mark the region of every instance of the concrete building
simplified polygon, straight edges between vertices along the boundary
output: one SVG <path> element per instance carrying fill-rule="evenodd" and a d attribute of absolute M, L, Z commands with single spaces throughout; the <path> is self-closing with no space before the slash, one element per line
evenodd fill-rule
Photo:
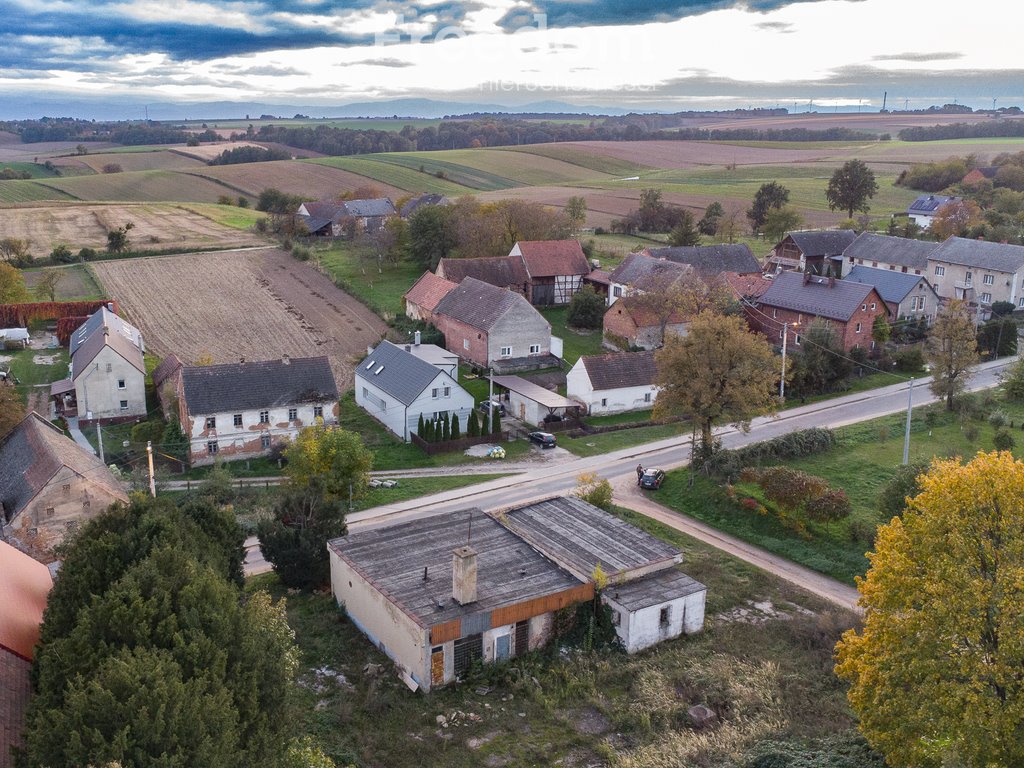
<path fill-rule="evenodd" d="M 0 538 L 40 551 L 50 551 L 71 531 L 115 502 L 127 502 L 128 498 L 124 489 L 100 460 L 66 436 L 50 422 L 32 412 L 0 442 Z"/>
<path fill-rule="evenodd" d="M 557 366 L 559 361 L 552 354 L 551 324 L 520 294 L 494 286 L 468 276 L 438 303 L 435 309 L 435 325 L 444 333 L 447 349 L 457 353 L 464 359 L 480 367 L 491 367 L 503 373 Z"/>
<path fill-rule="evenodd" d="M 1010 302 L 1017 308 L 1024 308 L 1024 246 L 1020 246 L 954 237 L 950 237 L 931 252 L 928 257 L 929 272 L 928 277 L 939 296 L 945 299 L 957 299 L 980 305 L 984 309 L 999 301 Z"/>
<path fill-rule="evenodd" d="M 408 442 L 411 434 L 415 434 L 421 417 L 425 420 L 436 420 L 448 415 L 457 415 L 462 429 L 466 430 L 470 413 L 474 406 L 474 398 L 459 385 L 455 376 L 425 361 L 407 349 L 383 340 L 355 369 L 355 402 L 384 425 L 390 431 Z"/>
<path fill-rule="evenodd" d="M 49 568 L 4 542 L 0 542 L 0 658 L 0 768 L 11 768 L 15 765 L 10 749 L 21 745 L 26 710 L 31 694 L 30 674 L 36 646 L 52 580 Z"/>
<path fill-rule="evenodd" d="M 162 398 L 171 398 L 177 409 L 177 418 L 190 442 L 190 462 L 194 465 L 210 464 L 219 459 L 248 458 L 269 453 L 273 446 L 294 439 L 304 427 L 319 424 L 337 424 L 339 410 L 337 389 L 327 356 L 200 366 L 182 366 L 174 373 L 170 387 L 166 382 L 157 389 Z"/>
<path fill-rule="evenodd" d="M 655 386 L 656 370 L 653 351 L 630 353 L 625 352 L 581 357 L 566 376 L 567 396 L 584 404 L 591 416 L 652 409 L 659 389 Z"/>
<path fill-rule="evenodd" d="M 612 609 L 617 632 L 628 652 L 636 652 L 655 643 L 702 629 L 707 588 L 678 571 L 682 553 L 664 542 L 576 498 L 554 498 L 491 515 L 472 509 L 351 533 L 328 543 L 333 595 L 351 619 L 396 666 L 409 688 L 427 690 L 462 678 L 474 661 L 497 663 L 543 646 L 552 638 L 554 612 L 594 597 L 593 577 L 598 566 L 610 579 L 602 598 Z"/>
<path fill-rule="evenodd" d="M 923 229 L 928 229 L 931 225 L 942 206 L 963 199 L 955 196 L 933 195 L 921 195 L 907 208 L 906 213 L 908 218 Z"/>
<path fill-rule="evenodd" d="M 543 426 L 546 419 L 554 417 L 561 418 L 575 416 L 578 410 L 578 404 L 546 388 L 518 376 L 506 375 L 498 375 L 490 377 L 495 387 L 495 397 L 505 405 L 507 415 L 534 426 Z"/>
<path fill-rule="evenodd" d="M 789 232 L 772 250 L 766 261 L 765 273 L 776 274 L 783 271 L 809 272 L 818 275 L 839 277 L 842 270 L 842 255 L 858 236 L 853 230 L 807 230 Z"/>
<path fill-rule="evenodd" d="M 903 238 L 864 232 L 859 235 L 843 252 L 842 260 L 843 264 L 841 277 L 845 278 L 854 267 L 861 266 L 917 275 L 926 275 L 928 270 L 928 256 L 939 246 L 936 242 Z"/>
<path fill-rule="evenodd" d="M 872 330 L 875 317 L 887 315 L 888 309 L 875 287 L 866 284 L 790 271 L 781 273 L 774 278 L 771 285 L 755 303 L 745 305 L 744 310 L 751 327 L 765 334 L 772 343 L 781 345 L 784 328 L 788 327 L 787 344 L 799 346 L 804 332 L 814 320 L 823 320 L 835 329 L 838 342 L 846 352 L 858 346 L 866 350 L 873 348 Z"/>
<path fill-rule="evenodd" d="M 146 377 L 144 358 L 145 347 L 141 332 L 106 307 L 101 307 L 82 324 L 70 337 L 69 346 L 71 361 L 69 378 L 51 385 L 51 396 L 58 414 L 78 417 L 81 424 L 98 422 L 107 423 L 133 420 L 146 415 L 145 387 Z"/>
<path fill-rule="evenodd" d="M 863 283 L 875 287 L 881 297 L 888 307 L 890 320 L 908 319 L 915 320 L 925 319 L 930 325 L 936 314 L 940 303 L 939 297 L 935 290 L 924 276 L 856 265 L 848 274 L 844 280 Z"/>

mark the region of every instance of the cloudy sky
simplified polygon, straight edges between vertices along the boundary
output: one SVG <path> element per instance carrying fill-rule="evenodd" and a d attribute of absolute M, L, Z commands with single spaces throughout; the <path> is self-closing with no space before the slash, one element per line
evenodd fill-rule
<path fill-rule="evenodd" d="M 228 101 L 315 106 L 410 96 L 512 105 L 549 100 L 644 109 L 756 106 L 858 105 L 877 109 L 886 90 L 892 106 L 909 98 L 911 107 L 956 100 L 974 106 L 1024 104 L 1024 67 L 1018 54 L 1019 29 L 1007 16 L 1008 0 L 792 0 L 571 0 L 477 0 L 473 2 L 365 0 L 341 3 L 318 0 L 0 0 L 0 100 L 49 98 L 121 100 L 133 103 Z"/>

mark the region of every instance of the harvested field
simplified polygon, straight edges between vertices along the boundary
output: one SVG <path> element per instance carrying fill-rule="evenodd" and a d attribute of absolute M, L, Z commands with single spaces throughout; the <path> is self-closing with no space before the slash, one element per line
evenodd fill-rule
<path fill-rule="evenodd" d="M 85 201 L 147 201 L 216 202 L 221 195 L 232 194 L 233 190 L 209 178 L 171 171 L 138 171 L 113 174 L 103 174 L 64 179 L 52 179 L 39 182 Z"/>
<path fill-rule="evenodd" d="M 475 192 L 472 188 L 438 177 L 431 173 L 421 172 L 416 168 L 407 167 L 396 163 L 384 162 L 381 158 L 386 156 L 370 156 L 328 157 L 311 162 L 345 170 L 363 177 L 372 183 L 392 186 L 404 191 L 416 194 L 429 193 L 438 193 L 454 197 Z"/>
<path fill-rule="evenodd" d="M 260 147 L 263 145 L 248 141 L 232 142 L 201 144 L 200 146 L 190 147 L 186 145 L 175 145 L 173 151 L 182 155 L 191 157 L 205 163 L 223 153 L 224 151 L 237 148 L 250 146 L 255 147 Z"/>
<path fill-rule="evenodd" d="M 963 123 L 990 122 L 988 114 L 885 114 L 864 112 L 856 114 L 833 114 L 805 113 L 774 117 L 736 118 L 709 118 L 694 122 L 702 128 L 726 130 L 739 129 L 779 129 L 802 128 L 810 130 L 823 130 L 831 128 L 846 128 L 857 131 L 895 134 L 904 128 Z"/>
<path fill-rule="evenodd" d="M 217 180 L 237 191 L 256 197 L 265 189 L 272 187 L 287 193 L 320 199 L 331 198 L 353 190 L 372 186 L 380 191 L 382 195 L 395 199 L 407 194 L 397 187 L 338 168 L 316 163 L 292 161 L 273 161 L 268 162 L 206 167 L 193 172 L 197 175 Z"/>
<path fill-rule="evenodd" d="M 328 355 L 340 390 L 351 389 L 353 368 L 368 346 L 379 342 L 387 326 L 365 306 L 333 285 L 328 277 L 276 248 L 134 259 L 99 263 L 93 266 L 107 291 L 119 301 L 128 318 L 144 332 L 149 347 L 161 357 L 173 352 L 188 362 L 208 354 L 217 362 L 272 359 L 287 355 L 294 357 Z"/>
<path fill-rule="evenodd" d="M 59 167 L 73 166 L 85 167 L 96 173 L 102 173 L 105 165 L 116 164 L 125 172 L 156 170 L 187 170 L 204 166 L 204 162 L 170 151 L 162 150 L 143 152 L 116 152 L 92 154 L 76 157 L 60 158 L 52 162 Z"/>
<path fill-rule="evenodd" d="M 597 141 L 593 142 L 573 142 L 558 144 L 560 148 L 607 156 L 627 163 L 664 169 L 692 168 L 701 166 L 752 165 L 815 162 L 825 160 L 834 155 L 834 151 L 819 149 L 800 149 L 797 142 L 785 145 L 785 148 L 766 148 L 707 142 L 681 141 L 644 141 L 626 142 Z"/>
<path fill-rule="evenodd" d="M 47 159 L 62 155 L 73 155 L 79 142 L 75 141 L 26 143 L 19 143 L 12 143 L 6 142 L 0 143 L 0 162 L 11 161 L 20 161 L 31 162 L 38 157 L 41 161 Z M 108 142 L 88 142 L 86 145 L 89 152 L 98 152 L 110 149 L 119 145 Z"/>
<path fill-rule="evenodd" d="M 135 225 L 129 234 L 134 248 L 142 250 L 187 249 L 249 245 L 261 245 L 265 242 L 255 234 L 221 225 L 198 213 L 173 205 L 85 205 L 26 206 L 4 210 L 0 220 L 0 238 L 11 237 L 30 240 L 35 256 L 46 256 L 57 245 L 63 243 L 75 250 L 85 247 L 102 248 L 106 246 L 108 231 L 131 221 Z"/>
<path fill-rule="evenodd" d="M 496 189 L 516 186 L 566 184 L 607 178 L 611 175 L 586 165 L 574 163 L 570 160 L 529 152 L 516 152 L 503 149 L 486 149 L 482 148 L 435 152 L 396 153 L 375 156 L 383 161 L 392 162 L 417 169 L 422 165 L 427 172 L 444 171 L 450 180 L 479 189 Z"/>

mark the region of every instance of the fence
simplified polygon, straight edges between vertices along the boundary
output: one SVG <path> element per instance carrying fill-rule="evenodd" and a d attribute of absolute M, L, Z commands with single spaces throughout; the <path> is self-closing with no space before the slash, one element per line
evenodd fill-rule
<path fill-rule="evenodd" d="M 476 437 L 469 437 L 439 442 L 427 442 L 414 433 L 410 435 L 412 443 L 429 455 L 433 455 L 448 452 L 460 451 L 476 445 L 508 441 L 510 437 L 508 430 Z"/>

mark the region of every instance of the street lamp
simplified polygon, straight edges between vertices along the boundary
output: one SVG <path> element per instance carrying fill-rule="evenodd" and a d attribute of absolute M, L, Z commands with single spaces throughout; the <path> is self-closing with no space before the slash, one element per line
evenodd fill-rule
<path fill-rule="evenodd" d="M 783 322 L 782 361 L 782 366 L 779 390 L 779 397 L 780 401 L 784 401 L 785 393 L 786 358 L 787 352 L 787 342 L 789 322 Z M 799 322 L 793 322 L 792 324 L 795 330 L 799 326 Z"/>

